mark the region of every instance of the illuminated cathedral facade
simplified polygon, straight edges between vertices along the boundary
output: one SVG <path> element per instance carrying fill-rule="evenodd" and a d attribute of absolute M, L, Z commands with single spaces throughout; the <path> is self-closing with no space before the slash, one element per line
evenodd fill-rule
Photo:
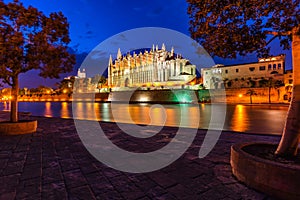
<path fill-rule="evenodd" d="M 145 88 L 180 88 L 184 85 L 188 84 L 196 78 L 196 66 L 191 64 L 188 60 L 179 55 L 174 53 L 174 49 L 172 46 L 171 52 L 167 51 L 165 46 L 163 43 L 160 50 L 157 45 L 151 49 L 145 50 L 136 54 L 135 52 L 122 55 L 121 50 L 118 49 L 117 57 L 113 60 L 111 55 L 109 59 L 108 70 L 108 87 L 113 90 L 134 88 L 138 87 Z"/>

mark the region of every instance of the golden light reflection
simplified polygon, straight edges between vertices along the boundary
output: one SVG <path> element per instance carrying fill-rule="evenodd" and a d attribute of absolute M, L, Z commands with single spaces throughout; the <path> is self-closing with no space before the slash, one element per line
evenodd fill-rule
<path fill-rule="evenodd" d="M 241 105 L 236 105 L 233 115 L 232 122 L 231 126 L 233 131 L 244 132 L 249 129 L 249 117 L 246 111 L 246 110 L 245 106 Z"/>
<path fill-rule="evenodd" d="M 62 102 L 61 105 L 61 117 L 64 118 L 70 118 L 69 113 L 68 107 L 68 103 L 66 102 Z"/>
<path fill-rule="evenodd" d="M 176 116 L 178 116 L 174 109 L 166 108 L 165 112 L 166 110 L 167 120 L 166 118 L 167 124 L 169 124 L 174 125 L 179 122 L 180 122 L 180 118 L 179 120 Z"/>
<path fill-rule="evenodd" d="M 53 117 L 51 107 L 51 102 L 46 102 L 45 105 L 45 116 L 48 117 Z"/>
<path fill-rule="evenodd" d="M 129 117 L 130 115 L 131 119 L 124 120 L 127 121 L 127 122 L 132 120 L 135 124 L 149 124 L 151 122 L 150 115 L 150 109 L 149 105 L 146 104 L 142 105 L 140 103 L 140 107 L 139 105 L 135 105 L 131 104 L 133 105 L 125 105 L 127 106 L 127 110 L 129 113 Z"/>
<path fill-rule="evenodd" d="M 165 109 L 160 107 L 155 107 L 151 109 L 151 122 L 154 126 L 155 125 L 163 126 L 165 122 L 164 120 L 165 118 L 163 117 L 167 114 L 165 114 Z"/>

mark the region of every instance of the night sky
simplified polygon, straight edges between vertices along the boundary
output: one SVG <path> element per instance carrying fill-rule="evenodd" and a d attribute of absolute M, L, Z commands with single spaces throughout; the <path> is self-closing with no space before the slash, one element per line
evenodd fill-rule
<path fill-rule="evenodd" d="M 71 40 L 70 47 L 80 60 L 99 44 L 108 38 L 121 32 L 136 28 L 145 27 L 159 27 L 171 29 L 180 32 L 189 36 L 188 28 L 189 20 L 187 13 L 187 3 L 183 0 L 132 0 L 128 1 L 120 0 L 48 0 L 21 0 L 25 6 L 32 5 L 48 15 L 51 12 L 62 11 L 67 18 L 70 24 L 70 34 Z M 32 71 L 20 76 L 21 80 L 21 87 L 37 87 L 43 85 L 54 87 L 54 84 L 59 81 L 39 78 L 36 71 Z M 257 59 L 255 53 L 244 57 L 240 57 L 234 60 L 214 58 L 215 63 L 228 64 L 250 62 L 255 62 Z M 278 41 L 272 43 L 272 49 L 271 53 L 275 55 L 282 53 L 287 54 L 287 68 L 291 68 L 291 64 L 290 51 L 283 51 L 279 48 Z M 111 51 L 117 51 L 117 47 Z M 76 67 L 77 68 L 81 65 L 78 63 Z M 146 49 L 152 46 L 145 46 Z M 62 77 L 70 74 L 64 74 Z M 3 2 L 10 2 L 6 0 Z M 158 43 L 160 47 L 162 45 Z"/>

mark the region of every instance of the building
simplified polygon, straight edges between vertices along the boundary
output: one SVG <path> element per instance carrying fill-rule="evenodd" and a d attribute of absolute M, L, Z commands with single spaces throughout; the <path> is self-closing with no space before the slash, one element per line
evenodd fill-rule
<path fill-rule="evenodd" d="M 285 55 L 279 55 L 272 57 L 259 59 L 258 62 L 249 63 L 234 65 L 227 66 L 221 65 L 216 65 L 210 68 L 201 69 L 201 73 L 203 78 L 203 84 L 207 89 L 230 88 L 238 88 L 257 87 L 261 87 L 261 83 L 265 80 L 273 79 L 284 82 L 285 62 Z"/>
<path fill-rule="evenodd" d="M 174 48 L 172 48 L 170 52 L 167 51 L 165 45 L 163 44 L 160 50 L 156 44 L 156 48 L 152 47 L 152 49 L 141 51 L 137 54 L 135 52 L 124 54 L 123 56 L 119 48 L 115 61 L 110 55 L 108 67 L 108 86 L 113 90 L 126 90 L 132 87 L 138 87 L 151 89 L 158 88 L 179 88 L 196 78 L 196 66 L 191 64 L 188 60 L 179 55 L 174 53 Z"/>
<path fill-rule="evenodd" d="M 80 71 L 80 67 L 77 72 L 77 74 L 76 78 L 86 78 L 86 72 L 84 68 L 81 70 Z"/>

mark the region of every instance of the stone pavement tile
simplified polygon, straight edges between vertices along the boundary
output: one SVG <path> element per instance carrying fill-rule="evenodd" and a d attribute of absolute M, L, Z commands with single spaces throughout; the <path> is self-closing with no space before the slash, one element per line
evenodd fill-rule
<path fill-rule="evenodd" d="M 156 186 L 158 185 L 152 180 L 148 178 L 144 175 L 140 174 L 133 174 L 135 175 L 130 174 L 132 175 L 128 176 L 131 181 L 145 193 L 149 192 L 148 191 Z"/>
<path fill-rule="evenodd" d="M 3 173 L 3 171 L 6 167 L 9 160 L 8 158 L 6 159 L 0 159 L 0 164 L 1 162 L 0 169 L 0 175 L 4 174 Z"/>
<path fill-rule="evenodd" d="M 59 182 L 63 180 L 63 176 L 59 167 L 57 165 L 56 167 L 48 168 L 44 168 L 42 171 L 42 182 L 43 184 L 47 184 L 55 182 Z"/>
<path fill-rule="evenodd" d="M 11 162 L 22 161 L 26 159 L 27 153 L 26 151 L 19 152 L 15 152 L 15 151 L 10 155 L 10 159 L 9 161 Z"/>
<path fill-rule="evenodd" d="M 37 178 L 41 178 L 42 174 L 42 172 L 41 163 L 38 163 L 34 164 L 29 164 L 25 165 L 21 174 L 21 180 Z"/>
<path fill-rule="evenodd" d="M 42 159 L 42 166 L 43 170 L 45 168 L 51 168 L 60 167 L 59 164 L 59 162 L 55 156 L 52 157 L 48 156 L 43 156 Z"/>
<path fill-rule="evenodd" d="M 171 177 L 164 173 L 160 171 L 154 171 L 156 172 L 149 173 L 147 176 L 149 177 L 155 182 L 159 185 L 163 187 L 163 188 L 167 188 L 177 184 L 177 181 L 176 181 Z"/>
<path fill-rule="evenodd" d="M 28 154 L 26 158 L 26 165 L 28 164 L 32 165 L 30 164 L 41 164 L 42 160 L 42 158 L 41 154 Z"/>
<path fill-rule="evenodd" d="M 10 159 L 11 156 L 13 152 L 9 150 L 0 150 L 0 160 L 3 159 Z"/>
<path fill-rule="evenodd" d="M 173 195 L 174 196 L 178 199 L 192 199 L 195 195 L 195 194 L 192 189 L 193 188 L 188 188 L 183 185 L 179 184 L 176 185 L 172 187 L 167 188 L 168 193 Z"/>
<path fill-rule="evenodd" d="M 24 165 L 24 162 L 26 161 L 22 160 L 21 161 L 9 162 L 7 164 L 5 168 L 3 169 L 2 174 L 2 175 L 6 176 L 4 175 L 9 175 L 13 174 L 22 173 Z"/>
<path fill-rule="evenodd" d="M 97 172 L 101 171 L 93 164 L 95 163 L 89 162 L 82 162 L 78 163 L 80 167 L 80 169 L 86 177 L 87 174 L 95 173 L 93 172 Z"/>
<path fill-rule="evenodd" d="M 63 174 L 65 182 L 66 185 L 68 189 L 77 187 L 86 185 L 87 183 L 85 178 L 81 172 L 80 170 L 76 170 L 72 171 L 64 172 Z"/>
<path fill-rule="evenodd" d="M 19 181 L 21 174 L 12 174 L 14 175 L 2 176 L 1 175 L 0 180 L 1 188 L 3 188 L 5 189 L 10 188 L 15 188 L 19 183 Z M 1 189 L 0 190 L 1 192 Z"/>
<path fill-rule="evenodd" d="M 156 199 L 163 196 L 163 195 L 167 193 L 167 190 L 163 188 L 160 186 L 156 186 L 152 188 L 148 191 L 147 191 L 146 195 L 152 199 Z"/>
<path fill-rule="evenodd" d="M 102 170 L 102 174 L 103 173 L 105 177 L 110 178 L 121 176 L 123 173 L 114 169 L 108 168 L 108 167 L 104 169 L 106 170 Z"/>
<path fill-rule="evenodd" d="M 109 180 L 117 191 L 120 193 L 122 193 L 136 191 L 136 192 L 141 191 L 133 182 L 124 175 L 119 176 L 115 177 L 109 179 Z"/>
<path fill-rule="evenodd" d="M 224 195 L 220 193 L 215 191 L 214 188 L 211 189 L 199 195 L 198 198 L 202 200 L 218 200 L 226 198 L 226 196 L 224 196 Z"/>
<path fill-rule="evenodd" d="M 101 180 L 97 183 L 95 183 L 89 186 L 91 186 L 91 189 L 96 196 L 101 195 L 105 194 L 103 193 L 108 193 L 112 191 L 116 191 L 117 192 L 112 184 L 108 181 L 102 180 L 101 182 Z"/>
<path fill-rule="evenodd" d="M 41 195 L 41 185 L 39 184 L 33 184 L 31 181 L 33 180 L 24 180 L 26 181 L 21 181 L 17 187 L 16 194 L 16 198 L 19 199 L 23 199 L 28 198 L 32 196 Z M 35 179 L 34 181 L 36 181 Z"/>
<path fill-rule="evenodd" d="M 137 199 L 140 200 L 151 200 L 149 197 L 145 196 L 144 197 Z"/>
<path fill-rule="evenodd" d="M 66 159 L 59 160 L 59 163 L 63 172 L 68 171 L 79 169 L 79 167 L 75 159 L 70 158 L 66 158 Z"/>
<path fill-rule="evenodd" d="M 129 192 L 122 192 L 121 195 L 126 199 L 131 200 L 135 200 L 140 199 L 144 197 L 145 197 L 145 193 L 141 191 L 131 191 Z"/>
<path fill-rule="evenodd" d="M 79 199 L 77 200 L 85 199 L 92 200 L 96 199 L 91 190 L 88 186 L 81 186 L 83 187 L 73 188 L 68 191 L 68 195 L 69 199 L 75 200 Z"/>
<path fill-rule="evenodd" d="M 1 193 L 0 194 L 0 199 L 3 200 L 14 200 L 16 195 L 16 193 L 14 190 L 13 192 Z"/>
<path fill-rule="evenodd" d="M 125 198 L 120 195 L 120 194 L 115 191 L 111 191 L 109 192 L 97 195 L 96 198 L 98 200 L 126 200 Z"/>
<path fill-rule="evenodd" d="M 45 200 L 43 199 L 63 200 L 67 199 L 67 193 L 64 182 L 62 181 L 60 182 L 55 182 L 47 184 L 43 184 L 42 187 L 42 199 Z"/>
<path fill-rule="evenodd" d="M 251 188 L 245 186 L 245 185 L 238 182 L 239 183 L 233 184 L 229 184 L 225 186 L 237 197 L 240 197 L 242 199 L 253 199 L 262 200 L 267 198 L 267 196 L 266 195 L 261 193 L 254 190 L 251 190 Z"/>
<path fill-rule="evenodd" d="M 96 184 L 103 181 L 107 181 L 108 182 L 107 178 L 100 172 L 98 171 L 95 172 L 87 174 L 84 174 L 84 175 L 86 179 L 89 184 Z"/>

